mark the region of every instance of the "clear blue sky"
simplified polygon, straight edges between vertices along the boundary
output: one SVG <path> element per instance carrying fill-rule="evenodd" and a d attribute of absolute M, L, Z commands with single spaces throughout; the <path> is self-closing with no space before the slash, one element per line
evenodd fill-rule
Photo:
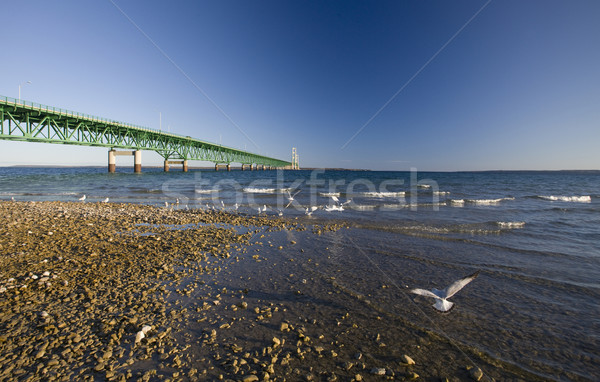
<path fill-rule="evenodd" d="M 21 87 L 23 99 L 158 129 L 160 112 L 165 130 L 289 160 L 294 145 L 303 167 L 340 167 L 385 170 L 475 170 L 498 169 L 600 169 L 600 1 L 549 1 L 493 0 L 448 1 L 119 1 L 9 1 L 2 6 L 2 39 L 0 95 L 17 97 L 19 83 L 33 82 Z M 106 149 L 0 141 L 0 165 L 25 164 L 107 164 Z M 162 158 L 152 152 L 143 152 L 143 165 L 162 164 Z M 347 146 L 343 146 L 363 126 L 362 130 Z M 395 98 L 374 116 L 401 89 Z"/>

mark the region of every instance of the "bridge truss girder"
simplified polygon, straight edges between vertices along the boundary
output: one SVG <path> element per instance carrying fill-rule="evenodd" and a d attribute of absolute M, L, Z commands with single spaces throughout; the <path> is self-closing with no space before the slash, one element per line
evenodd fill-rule
<path fill-rule="evenodd" d="M 76 113 L 65 111 L 56 111 L 52 108 L 25 105 L 16 100 L 0 97 L 0 139 L 9 140 L 102 147 L 117 149 L 152 150 L 167 159 L 198 160 L 224 164 L 232 163 L 253 164 L 275 167 L 291 166 L 288 162 L 191 138 L 144 128 L 136 127 L 105 119 L 84 117 Z"/>

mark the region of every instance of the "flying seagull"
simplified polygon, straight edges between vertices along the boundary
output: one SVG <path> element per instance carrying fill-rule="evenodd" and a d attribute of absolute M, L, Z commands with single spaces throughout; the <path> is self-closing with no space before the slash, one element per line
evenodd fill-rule
<path fill-rule="evenodd" d="M 435 299 L 434 308 L 442 312 L 449 312 L 455 304 L 447 300 L 472 281 L 479 275 L 479 271 L 476 272 L 452 283 L 445 290 L 432 289 L 431 291 L 422 289 L 413 289 L 409 292 L 428 297 L 431 297 Z"/>
<path fill-rule="evenodd" d="M 288 196 L 286 198 L 291 202 L 295 200 L 294 197 L 302 190 L 299 190 L 292 195 L 289 189 L 287 189 L 285 190 Z"/>
<path fill-rule="evenodd" d="M 311 206 L 310 209 L 308 208 L 305 209 L 305 214 L 309 216 L 311 216 L 313 212 L 317 210 L 320 207 L 316 206 Z"/>

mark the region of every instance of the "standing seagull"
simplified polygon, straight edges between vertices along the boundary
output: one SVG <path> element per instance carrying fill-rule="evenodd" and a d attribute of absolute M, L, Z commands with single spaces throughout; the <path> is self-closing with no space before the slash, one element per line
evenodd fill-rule
<path fill-rule="evenodd" d="M 86 199 L 86 195 L 85 194 L 77 200 L 81 201 L 84 201 Z"/>
<path fill-rule="evenodd" d="M 430 291 L 422 289 L 413 289 L 409 292 L 420 295 L 433 298 L 437 301 L 433 304 L 434 308 L 442 312 L 447 312 L 451 310 L 454 304 L 447 300 L 454 295 L 459 291 L 465 286 L 472 281 L 479 275 L 479 270 L 468 276 L 456 281 L 443 290 L 433 289 Z"/>
<path fill-rule="evenodd" d="M 108 203 L 109 201 L 109 197 L 108 197 L 104 199 L 103 202 L 104 203 Z"/>

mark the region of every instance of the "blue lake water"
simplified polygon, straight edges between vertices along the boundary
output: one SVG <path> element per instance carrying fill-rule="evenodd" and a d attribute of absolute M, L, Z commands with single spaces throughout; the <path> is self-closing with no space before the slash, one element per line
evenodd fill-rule
<path fill-rule="evenodd" d="M 459 173 L 347 171 L 199 171 L 163 173 L 162 169 L 145 168 L 141 174 L 133 174 L 128 168 L 111 175 L 103 168 L 0 168 L 0 200 L 40 201 L 45 200 L 76 201 L 85 194 L 87 202 L 98 202 L 108 198 L 112 202 L 142 203 L 172 208 L 216 208 L 251 214 L 283 215 L 316 222 L 325 219 L 343 220 L 353 228 L 347 233 L 320 237 L 315 242 L 315 251 L 320 246 L 333 248 L 337 254 L 324 264 L 338 270 L 338 280 L 360 293 L 372 293 L 374 302 L 394 314 L 403 315 L 415 323 L 448 336 L 460 346 L 469 346 L 550 379 L 561 380 L 600 380 L 600 212 L 600 172 L 469 172 Z M 438 288 L 477 269 L 482 270 L 479 278 L 453 298 L 458 307 L 448 316 L 437 315 L 429 306 L 433 302 L 407 294 L 407 287 Z M 396 287 L 383 294 L 380 287 L 383 281 Z M 305 211 L 317 206 L 310 217 Z"/>

